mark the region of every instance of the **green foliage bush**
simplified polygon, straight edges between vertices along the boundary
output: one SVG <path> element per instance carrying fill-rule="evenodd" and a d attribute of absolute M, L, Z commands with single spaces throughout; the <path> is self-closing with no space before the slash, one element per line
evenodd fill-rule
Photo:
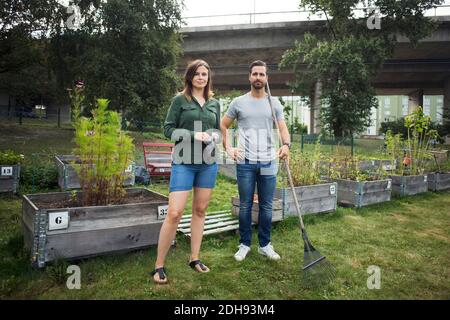
<path fill-rule="evenodd" d="M 5 152 L 0 151 L 0 165 L 16 165 L 21 163 L 24 157 L 23 156 L 23 155 L 18 154 L 13 151 L 9 150 L 3 151 Z"/>
<path fill-rule="evenodd" d="M 75 167 L 80 180 L 80 186 L 83 191 L 81 199 L 82 205 L 106 205 L 120 202 L 125 193 L 123 186 L 125 177 L 124 172 L 134 159 L 134 145 L 131 137 L 121 130 L 121 116 L 116 112 L 107 110 L 109 100 L 105 99 L 97 99 L 97 108 L 92 110 L 92 118 L 80 117 L 74 122 L 75 130 L 75 138 L 76 148 L 73 153 L 79 158 L 81 162 L 80 166 Z"/>
<path fill-rule="evenodd" d="M 48 162 L 28 163 L 24 164 L 21 168 L 21 172 L 20 183 L 23 188 L 31 188 L 35 190 L 43 190 L 56 188 L 58 185 L 58 172 L 57 168 L 54 163 Z"/>

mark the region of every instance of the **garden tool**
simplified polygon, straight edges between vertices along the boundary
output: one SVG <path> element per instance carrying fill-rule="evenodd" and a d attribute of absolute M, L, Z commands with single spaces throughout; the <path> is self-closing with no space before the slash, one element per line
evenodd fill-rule
<path fill-rule="evenodd" d="M 294 202 L 301 226 L 301 233 L 304 244 L 304 264 L 302 268 L 305 282 L 308 285 L 315 285 L 322 284 L 331 280 L 334 278 L 336 272 L 334 267 L 311 243 L 308 237 L 304 224 L 299 204 L 295 190 L 289 165 L 288 159 L 284 159 L 288 179 L 293 196 Z M 272 115 L 277 131 L 280 132 L 279 127 L 272 104 L 269 84 L 266 82 L 269 104 L 271 109 Z M 282 144 L 280 133 L 279 135 L 280 143 Z"/>

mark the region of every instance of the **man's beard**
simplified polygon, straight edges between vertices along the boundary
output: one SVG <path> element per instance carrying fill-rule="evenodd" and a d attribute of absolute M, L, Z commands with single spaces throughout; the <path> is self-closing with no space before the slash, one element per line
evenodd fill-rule
<path fill-rule="evenodd" d="M 264 88 L 264 84 L 261 82 L 254 82 L 251 84 L 254 89 L 259 90 Z"/>

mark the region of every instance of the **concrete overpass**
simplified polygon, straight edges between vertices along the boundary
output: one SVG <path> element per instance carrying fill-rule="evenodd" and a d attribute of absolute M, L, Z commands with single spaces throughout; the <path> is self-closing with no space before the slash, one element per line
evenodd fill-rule
<path fill-rule="evenodd" d="M 301 41 L 307 31 L 317 35 L 323 35 L 327 32 L 325 21 L 296 21 L 286 22 L 232 25 L 183 28 L 181 32 L 184 40 L 183 45 L 184 54 L 179 65 L 178 72 L 182 73 L 187 63 L 192 60 L 199 58 L 205 59 L 212 66 L 214 88 L 221 92 L 233 90 L 247 91 L 249 87 L 248 80 L 248 64 L 257 59 L 266 61 L 269 65 L 270 71 L 271 89 L 274 95 L 291 95 L 288 84 L 293 78 L 292 71 L 278 71 L 278 65 L 284 52 L 288 49 L 293 47 L 295 41 Z M 392 95 L 409 95 L 411 108 L 419 104 L 423 105 L 423 94 L 444 94 L 444 108 L 450 108 L 450 16 L 433 17 L 440 23 L 438 29 L 430 36 L 420 41 L 419 45 L 415 48 L 410 44 L 407 38 L 400 36 L 393 57 L 385 63 L 377 77 L 372 81 L 379 95 L 387 94 Z M 319 91 L 311 96 L 315 101 L 313 105 L 318 105 Z"/>

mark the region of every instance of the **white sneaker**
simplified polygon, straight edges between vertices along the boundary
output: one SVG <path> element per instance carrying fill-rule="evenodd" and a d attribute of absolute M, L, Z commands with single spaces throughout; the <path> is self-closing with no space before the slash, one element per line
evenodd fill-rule
<path fill-rule="evenodd" d="M 246 256 L 250 250 L 251 249 L 250 247 L 245 245 L 241 243 L 238 248 L 240 248 L 239 249 L 234 256 L 234 257 L 236 261 L 240 261 L 244 260 Z"/>
<path fill-rule="evenodd" d="M 273 260 L 278 260 L 281 258 L 280 255 L 275 252 L 270 242 L 269 244 L 264 247 L 259 247 L 258 249 L 258 253 L 259 253 L 266 256 L 270 259 Z"/>

